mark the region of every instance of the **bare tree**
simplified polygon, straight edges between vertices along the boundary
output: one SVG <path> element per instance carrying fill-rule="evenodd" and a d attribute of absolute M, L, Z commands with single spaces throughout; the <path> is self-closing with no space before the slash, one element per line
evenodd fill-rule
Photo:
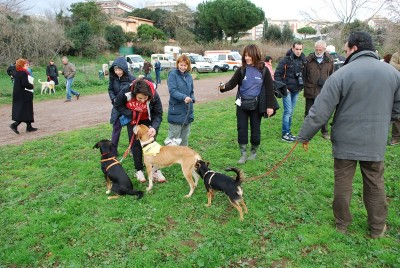
<path fill-rule="evenodd" d="M 29 10 L 32 8 L 33 8 L 33 4 L 29 2 L 31 1 L 25 0 L 0 0 L 0 14 L 18 13 L 19 14 Z"/>

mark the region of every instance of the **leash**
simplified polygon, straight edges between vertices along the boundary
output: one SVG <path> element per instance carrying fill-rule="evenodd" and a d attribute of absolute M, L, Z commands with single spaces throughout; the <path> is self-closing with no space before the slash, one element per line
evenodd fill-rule
<path fill-rule="evenodd" d="M 269 174 L 273 172 L 285 162 L 290 155 L 291 155 L 298 144 L 298 141 L 296 141 L 294 145 L 293 145 L 291 149 L 281 161 L 277 163 L 274 167 L 265 173 L 260 175 L 249 178 L 244 179 L 241 181 L 252 181 L 257 180 L 264 177 L 268 176 Z M 303 147 L 306 152 L 308 149 L 308 141 L 307 143 L 303 143 Z"/>
<path fill-rule="evenodd" d="M 133 142 L 135 138 L 135 134 L 132 128 L 132 136 L 128 147 L 124 153 L 122 159 L 121 157 L 120 163 L 122 163 L 122 161 L 126 158 L 129 153 L 129 152 L 131 149 Z M 142 113 L 140 111 L 138 118 L 136 122 L 136 126 L 138 126 L 140 119 Z"/>

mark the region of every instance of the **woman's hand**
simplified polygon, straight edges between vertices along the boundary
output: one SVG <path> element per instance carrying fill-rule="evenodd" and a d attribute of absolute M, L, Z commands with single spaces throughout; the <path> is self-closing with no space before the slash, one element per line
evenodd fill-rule
<path fill-rule="evenodd" d="M 192 102 L 192 99 L 190 97 L 186 97 L 184 101 L 187 105 L 188 103 Z"/>
<path fill-rule="evenodd" d="M 275 111 L 271 108 L 268 108 L 267 107 L 266 112 L 269 118 L 273 113 Z"/>
<path fill-rule="evenodd" d="M 150 127 L 147 134 L 150 136 L 148 137 L 154 137 L 156 134 L 156 130 L 152 127 Z"/>

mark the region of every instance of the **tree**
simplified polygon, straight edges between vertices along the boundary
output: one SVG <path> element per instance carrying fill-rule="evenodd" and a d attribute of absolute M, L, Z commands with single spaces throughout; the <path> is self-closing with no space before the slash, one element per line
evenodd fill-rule
<path fill-rule="evenodd" d="M 287 43 L 291 43 L 293 40 L 293 33 L 291 29 L 290 28 L 289 24 L 285 24 L 282 30 L 282 34 L 281 41 L 283 44 Z"/>
<path fill-rule="evenodd" d="M 281 42 L 282 36 L 281 30 L 279 26 L 275 25 L 270 25 L 268 28 L 266 33 L 265 34 L 265 40 L 268 41 L 277 42 Z"/>
<path fill-rule="evenodd" d="M 300 34 L 304 34 L 304 40 L 307 36 L 307 34 L 310 35 L 316 34 L 317 31 L 313 28 L 309 26 L 307 26 L 305 27 L 300 28 L 296 31 Z"/>
<path fill-rule="evenodd" d="M 94 34 L 88 22 L 84 21 L 69 29 L 68 34 L 69 38 L 73 41 L 73 48 L 77 50 L 81 56 L 85 54 L 84 52 L 85 48 L 89 46 L 90 44 L 91 39 L 94 35 Z"/>
<path fill-rule="evenodd" d="M 222 40 L 223 36 L 223 32 L 221 28 L 218 24 L 218 17 L 220 13 L 217 5 L 214 0 L 209 2 L 204 2 L 198 5 L 197 8 L 198 11 L 195 14 L 195 27 L 194 32 L 198 41 L 211 42 L 215 40 Z"/>
<path fill-rule="evenodd" d="M 96 35 L 101 35 L 104 33 L 105 27 L 109 22 L 109 17 L 103 13 L 101 8 L 93 1 L 83 2 L 72 3 L 68 11 L 72 12 L 71 19 L 73 24 L 78 24 L 82 22 L 87 22 L 92 31 Z"/>
<path fill-rule="evenodd" d="M 116 26 L 112 25 L 107 25 L 105 29 L 105 40 L 108 42 L 109 46 L 112 50 L 116 50 L 122 45 L 126 42 L 126 38 L 123 30 L 121 26 L 117 25 Z"/>
<path fill-rule="evenodd" d="M 231 43 L 236 43 L 239 39 L 239 33 L 244 32 L 263 22 L 265 16 L 264 11 L 260 8 L 256 7 L 253 3 L 247 0 L 215 0 L 217 6 L 220 11 L 220 14 L 217 19 L 218 25 L 224 32 L 227 37 L 231 37 Z"/>
<path fill-rule="evenodd" d="M 160 30 L 152 26 L 147 24 L 142 24 L 144 25 L 140 25 L 137 30 L 137 37 L 142 41 L 162 40 L 166 38 L 165 37 L 164 33 Z"/>

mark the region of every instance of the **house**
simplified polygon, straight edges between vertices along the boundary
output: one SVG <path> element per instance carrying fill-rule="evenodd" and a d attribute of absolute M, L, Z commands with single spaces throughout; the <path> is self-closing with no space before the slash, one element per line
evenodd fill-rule
<path fill-rule="evenodd" d="M 120 17 L 116 17 L 112 19 L 112 23 L 115 25 L 120 25 L 125 33 L 129 32 L 133 32 L 136 33 L 139 26 L 146 24 L 152 26 L 154 25 L 154 21 L 146 19 L 130 16 L 129 16 L 125 18 Z"/>

